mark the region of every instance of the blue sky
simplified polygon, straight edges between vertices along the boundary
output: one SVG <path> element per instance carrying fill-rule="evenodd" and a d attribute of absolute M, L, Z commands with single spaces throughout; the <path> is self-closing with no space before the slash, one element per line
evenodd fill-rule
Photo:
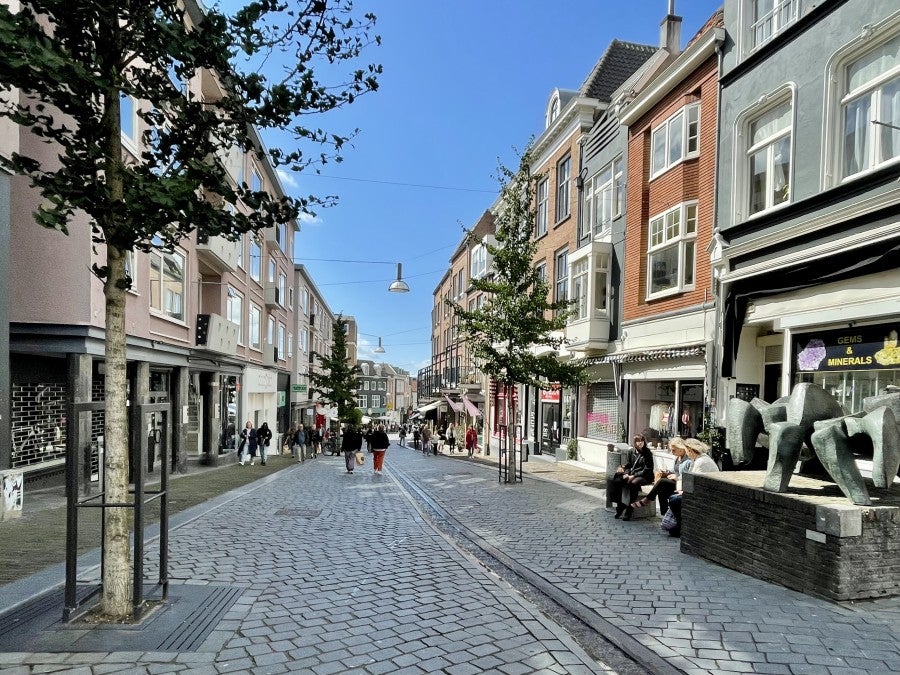
<path fill-rule="evenodd" d="M 316 119 L 314 125 L 340 133 L 359 127 L 360 134 L 346 151 L 344 163 L 324 166 L 320 175 L 294 174 L 284 180 L 288 193 L 339 195 L 340 205 L 320 211 L 314 221 L 304 222 L 295 249 L 296 259 L 308 268 L 333 311 L 356 316 L 361 334 L 360 357 L 385 361 L 415 373 L 430 362 L 430 321 L 434 290 L 466 228 L 471 227 L 496 198 L 498 160 L 511 167 L 517 163 L 516 152 L 542 131 L 545 106 L 554 87 L 577 89 L 613 38 L 658 45 L 660 22 L 667 10 L 668 0 L 569 0 L 565 3 L 503 0 L 355 0 L 357 11 L 374 11 L 383 46 L 371 48 L 364 57 L 384 65 L 379 91 L 362 97 L 349 107 Z M 676 13 L 683 17 L 682 44 L 692 37 L 722 2 L 709 0 L 677 0 Z M 387 293 L 387 288 L 396 273 L 395 262 L 401 262 L 411 293 Z M 373 355 L 370 351 L 381 335 L 386 354 Z M 366 260 L 376 264 L 326 262 L 317 259 Z"/>

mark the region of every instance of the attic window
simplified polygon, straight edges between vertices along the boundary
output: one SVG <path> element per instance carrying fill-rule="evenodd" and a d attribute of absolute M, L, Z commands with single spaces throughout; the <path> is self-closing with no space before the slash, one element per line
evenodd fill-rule
<path fill-rule="evenodd" d="M 554 97 L 551 103 L 548 113 L 547 118 L 547 122 L 546 126 L 548 127 L 559 117 L 560 109 L 560 102 L 558 97 Z"/>

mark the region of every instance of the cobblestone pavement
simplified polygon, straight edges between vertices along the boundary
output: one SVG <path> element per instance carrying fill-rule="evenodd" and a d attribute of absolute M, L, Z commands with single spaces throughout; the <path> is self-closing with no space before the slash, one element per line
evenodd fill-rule
<path fill-rule="evenodd" d="M 539 574 L 542 579 L 611 624 L 621 628 L 672 665 L 688 673 L 728 672 L 841 675 L 900 672 L 900 599 L 838 604 L 820 600 L 729 570 L 680 552 L 678 540 L 661 534 L 656 520 L 621 522 L 605 509 L 605 493 L 589 487 L 562 485 L 581 471 L 565 464 L 554 465 L 533 460 L 525 465 L 525 484 L 504 486 L 497 483 L 496 464 L 489 458 L 477 460 L 478 464 L 494 464 L 491 470 L 464 459 L 449 461 L 413 453 L 398 462 L 398 470 L 426 489 L 433 499 L 486 547 Z M 536 473 L 549 480 L 534 480 Z"/>
<path fill-rule="evenodd" d="M 286 469 L 171 531 L 169 555 L 171 583 L 238 585 L 244 591 L 196 652 L 174 653 L 147 652 L 0 654 L 2 672 L 273 673 L 292 671 L 315 673 L 517 673 L 600 673 L 613 671 L 591 659 L 566 632 L 432 528 L 391 475 L 390 464 L 407 460 L 402 449 L 391 450 L 385 475 L 373 476 L 370 461 L 353 475 L 345 474 L 342 457 L 324 458 Z M 155 578 L 152 564 L 146 570 L 147 578 Z"/>
<path fill-rule="evenodd" d="M 372 476 L 371 462 L 351 476 L 344 472 L 342 458 L 325 458 L 292 467 L 201 507 L 170 534 L 170 573 L 174 583 L 225 584 L 242 588 L 242 595 L 195 653 L 129 652 L 57 654 L 0 653 L 0 672 L 157 673 L 283 672 L 336 673 L 588 673 L 613 671 L 591 659 L 561 628 L 429 525 L 409 496 L 421 490 L 468 537 L 496 559 L 526 571 L 577 611 L 630 635 L 640 647 L 687 673 L 812 673 L 828 675 L 900 672 L 900 602 L 894 600 L 837 604 L 811 598 L 680 553 L 677 540 L 658 534 L 658 521 L 618 522 L 605 508 L 600 476 L 570 464 L 533 460 L 525 465 L 525 484 L 498 485 L 495 458 L 435 457 L 395 446 L 388 452 L 384 476 Z"/>

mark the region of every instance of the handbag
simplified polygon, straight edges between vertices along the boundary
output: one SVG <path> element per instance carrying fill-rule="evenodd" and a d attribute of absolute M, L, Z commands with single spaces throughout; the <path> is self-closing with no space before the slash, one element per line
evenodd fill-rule
<path fill-rule="evenodd" d="M 673 509 L 668 509 L 664 515 L 660 526 L 662 531 L 668 533 L 677 528 L 678 526 L 678 522 L 672 510 Z"/>
<path fill-rule="evenodd" d="M 355 460 L 358 466 L 359 465 L 363 465 L 365 462 L 365 456 L 363 452 L 357 451 L 355 454 Z"/>

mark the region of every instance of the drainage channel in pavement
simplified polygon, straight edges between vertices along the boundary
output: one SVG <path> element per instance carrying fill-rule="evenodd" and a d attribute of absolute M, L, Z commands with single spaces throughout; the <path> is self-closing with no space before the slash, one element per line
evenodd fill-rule
<path fill-rule="evenodd" d="M 393 466 L 390 472 L 436 529 L 451 537 L 490 571 L 498 575 L 572 635 L 593 658 L 613 668 L 621 675 L 643 675 L 647 673 L 658 675 L 677 675 L 682 672 L 619 628 L 600 616 L 592 609 L 575 600 L 539 575 L 493 546 L 457 519 L 437 502 L 403 470 Z M 494 472 L 487 466 L 486 473 Z"/>

